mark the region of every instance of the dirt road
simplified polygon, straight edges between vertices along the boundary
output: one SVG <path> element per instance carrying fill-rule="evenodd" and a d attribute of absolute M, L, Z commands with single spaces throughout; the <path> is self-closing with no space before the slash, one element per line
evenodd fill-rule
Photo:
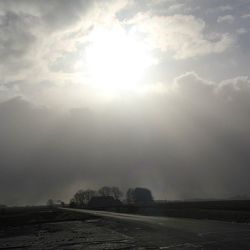
<path fill-rule="evenodd" d="M 142 247 L 155 247 L 155 249 L 250 249 L 250 224 L 242 224 L 225 222 L 204 220 L 184 219 L 137 215 L 89 210 L 69 209 L 67 210 L 86 213 L 98 216 L 101 219 L 95 223 L 97 225 L 125 235 L 131 238 L 138 243 L 142 243 Z"/>

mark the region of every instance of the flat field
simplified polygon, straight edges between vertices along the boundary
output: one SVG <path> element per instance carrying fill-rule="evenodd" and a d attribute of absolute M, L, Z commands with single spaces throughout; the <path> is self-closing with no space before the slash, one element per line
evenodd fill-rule
<path fill-rule="evenodd" d="M 78 249 L 132 249 L 136 250 L 153 249 L 250 249 L 250 225 L 246 223 L 224 222 L 201 219 L 173 218 L 162 216 L 143 215 L 128 213 L 117 213 L 105 211 L 98 211 L 78 209 L 64 209 L 44 207 L 25 207 L 23 208 L 2 208 L 0 211 L 0 249 L 26 249 L 39 250 L 56 249 L 63 250 L 70 249 L 74 250 Z M 183 204 L 179 203 L 178 205 L 171 205 L 176 217 L 182 211 L 185 216 L 186 211 Z M 165 203 L 162 208 L 163 212 L 170 209 Z M 152 213 L 151 208 L 145 208 L 143 212 Z M 186 209 L 193 212 L 190 215 L 194 216 L 196 211 L 191 208 Z M 223 213 L 224 210 L 215 209 Z"/>

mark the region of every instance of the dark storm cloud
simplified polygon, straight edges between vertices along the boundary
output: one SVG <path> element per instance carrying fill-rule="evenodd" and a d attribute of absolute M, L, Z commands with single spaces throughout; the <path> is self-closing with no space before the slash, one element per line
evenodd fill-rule
<path fill-rule="evenodd" d="M 74 109 L 69 114 L 59 115 L 45 108 L 33 105 L 19 98 L 14 99 L 1 103 L 0 107 L 1 165 L 0 186 L 2 203 L 22 203 L 46 201 L 48 197 L 68 199 L 72 193 L 72 187 L 77 188 L 90 186 L 95 187 L 102 185 L 120 185 L 124 188 L 137 185 L 148 186 L 155 192 L 155 196 L 168 198 L 213 197 L 225 197 L 237 194 L 248 194 L 249 186 L 248 177 L 250 173 L 249 165 L 250 161 L 248 150 L 250 144 L 249 131 L 250 119 L 248 113 L 249 108 L 250 86 L 249 79 L 245 77 L 229 80 L 218 85 L 213 84 L 200 78 L 195 73 L 189 73 L 177 78 L 171 95 L 167 94 L 154 96 L 147 102 L 135 100 L 111 106 L 104 112 L 85 109 Z"/>

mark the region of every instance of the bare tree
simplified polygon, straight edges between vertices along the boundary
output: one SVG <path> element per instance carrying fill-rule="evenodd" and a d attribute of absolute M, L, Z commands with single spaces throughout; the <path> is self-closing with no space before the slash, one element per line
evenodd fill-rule
<path fill-rule="evenodd" d="M 76 207 L 77 203 L 76 205 L 76 202 L 74 198 L 71 198 L 69 204 L 70 207 Z"/>
<path fill-rule="evenodd" d="M 121 198 L 123 194 L 121 190 L 117 187 L 111 187 L 105 186 L 101 188 L 100 188 L 98 192 L 100 196 L 111 196 L 115 199 L 119 199 Z"/>
<path fill-rule="evenodd" d="M 85 202 L 84 195 L 84 191 L 82 190 L 80 190 L 76 192 L 73 198 L 74 202 L 76 205 L 76 206 L 80 206 L 80 207 L 84 206 Z"/>
<path fill-rule="evenodd" d="M 113 193 L 112 188 L 107 186 L 103 186 L 105 187 L 100 188 L 98 192 L 100 195 L 101 196 L 114 196 L 112 195 Z"/>
<path fill-rule="evenodd" d="M 122 191 L 117 187 L 112 187 L 112 194 L 114 198 L 119 200 L 123 195 Z"/>
<path fill-rule="evenodd" d="M 74 196 L 72 200 L 71 198 L 71 203 L 77 205 L 75 206 L 84 207 L 88 203 L 93 196 L 95 196 L 96 192 L 96 191 L 88 189 L 89 190 L 79 190 Z"/>
<path fill-rule="evenodd" d="M 91 199 L 92 197 L 96 196 L 97 192 L 93 190 L 89 189 L 85 191 L 84 190 L 84 194 L 86 203 L 88 203 Z"/>
<path fill-rule="evenodd" d="M 127 203 L 130 204 L 135 202 L 135 190 L 133 188 L 129 188 L 127 191 L 126 196 Z"/>

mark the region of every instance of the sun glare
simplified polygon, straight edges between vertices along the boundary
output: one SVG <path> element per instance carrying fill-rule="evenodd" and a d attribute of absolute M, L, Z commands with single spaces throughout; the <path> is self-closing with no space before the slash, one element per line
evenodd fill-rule
<path fill-rule="evenodd" d="M 93 84 L 104 91 L 111 92 L 117 92 L 136 89 L 146 70 L 153 62 L 148 51 L 141 41 L 140 41 L 133 36 L 124 31 L 123 29 L 115 28 L 107 30 L 107 29 L 100 28 L 93 31 L 90 37 L 90 44 L 86 50 L 86 56 L 88 68 Z"/>

